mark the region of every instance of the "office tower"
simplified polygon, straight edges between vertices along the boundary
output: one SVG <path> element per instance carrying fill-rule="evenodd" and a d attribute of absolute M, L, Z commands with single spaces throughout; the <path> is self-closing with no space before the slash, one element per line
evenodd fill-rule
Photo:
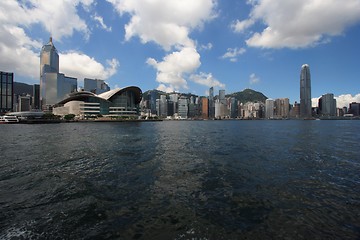
<path fill-rule="evenodd" d="M 71 93 L 76 91 L 77 87 L 77 78 L 68 77 L 61 73 L 59 73 L 59 56 L 55 47 L 52 41 L 51 36 L 49 42 L 42 47 L 40 55 L 40 100 L 41 106 L 43 110 L 47 111 L 51 110 L 53 105 L 54 105 L 65 98 L 67 94 Z"/>
<path fill-rule="evenodd" d="M 360 116 L 360 103 L 354 102 L 353 102 L 349 104 L 349 108 L 348 112 L 349 114 L 353 114 L 353 116 Z"/>
<path fill-rule="evenodd" d="M 167 109 L 168 107 L 167 102 L 166 95 L 160 95 L 159 104 L 160 104 L 159 108 L 160 112 L 158 115 L 163 117 L 167 117 Z"/>
<path fill-rule="evenodd" d="M 0 71 L 0 114 L 1 114 L 12 111 L 13 109 L 13 103 L 14 93 L 13 89 L 14 75 L 13 73 L 4 72 Z"/>
<path fill-rule="evenodd" d="M 226 103 L 225 98 L 225 90 L 219 90 L 219 99 L 221 103 Z"/>
<path fill-rule="evenodd" d="M 48 95 L 52 94 L 52 92 L 56 91 L 57 86 L 53 84 L 50 86 L 51 82 L 48 81 L 54 80 L 54 76 L 47 78 L 46 74 L 48 73 L 52 73 L 57 74 L 59 71 L 59 56 L 57 51 L 52 41 L 52 37 L 50 37 L 49 43 L 48 43 L 42 47 L 40 54 L 40 100 L 42 105 L 45 105 L 50 104 L 47 100 Z M 48 91 L 51 89 L 53 91 Z"/>
<path fill-rule="evenodd" d="M 201 117 L 204 119 L 208 119 L 209 117 L 209 99 L 205 97 L 202 97 L 200 103 L 201 101 Z"/>
<path fill-rule="evenodd" d="M 185 119 L 187 119 L 188 115 L 188 102 L 189 102 L 187 98 L 183 96 L 181 96 L 178 101 L 178 113 L 180 117 L 180 118 Z"/>
<path fill-rule="evenodd" d="M 312 112 L 311 91 L 311 83 L 310 70 L 309 65 L 305 64 L 303 64 L 301 69 L 300 80 L 300 117 L 305 118 L 309 118 L 312 116 Z"/>
<path fill-rule="evenodd" d="M 329 93 L 327 94 L 325 94 L 320 97 L 318 107 L 319 107 L 320 115 L 325 116 L 336 116 L 336 99 L 334 99 L 334 95 Z"/>
<path fill-rule="evenodd" d="M 229 105 L 230 113 L 230 117 L 232 118 L 236 118 L 237 116 L 237 101 L 235 97 L 231 97 L 230 100 L 230 107 Z"/>
<path fill-rule="evenodd" d="M 84 90 L 87 91 L 92 92 L 96 94 L 100 94 L 104 92 L 110 91 L 110 88 L 107 83 L 103 80 L 98 79 L 94 79 L 84 78 Z"/>
<path fill-rule="evenodd" d="M 33 92 L 32 96 L 33 94 L 32 105 L 32 109 L 36 109 L 37 110 L 41 109 L 40 100 L 40 85 L 38 84 L 34 84 L 33 87 Z"/>
<path fill-rule="evenodd" d="M 266 99 L 265 106 L 265 118 L 268 119 L 273 119 L 274 117 L 274 100 L 272 99 Z"/>
<path fill-rule="evenodd" d="M 275 99 L 274 105 L 275 111 L 275 117 L 278 118 L 288 118 L 289 116 L 289 112 L 290 108 L 289 99 L 287 98 L 281 98 L 279 99 Z"/>
<path fill-rule="evenodd" d="M 214 97 L 214 90 L 212 86 L 209 90 L 209 118 L 214 118 L 215 116 L 215 112 Z"/>
<path fill-rule="evenodd" d="M 18 110 L 19 112 L 30 111 L 31 109 L 31 96 L 29 95 L 25 95 L 27 96 L 19 96 L 19 98 L 18 103 L 19 101 Z"/>

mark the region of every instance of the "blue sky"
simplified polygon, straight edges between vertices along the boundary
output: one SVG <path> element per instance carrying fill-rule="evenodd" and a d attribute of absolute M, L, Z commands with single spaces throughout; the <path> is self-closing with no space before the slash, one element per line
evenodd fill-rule
<path fill-rule="evenodd" d="M 47 44 L 51 35 L 60 56 L 60 71 L 66 75 L 78 78 L 78 85 L 83 86 L 83 77 L 104 79 L 112 88 L 132 85 L 139 86 L 143 91 L 154 89 L 169 91 L 189 92 L 199 95 L 206 95 L 210 86 L 214 86 L 216 92 L 220 89 L 225 89 L 227 94 L 249 88 L 260 91 L 270 98 L 289 98 L 291 103 L 299 100 L 299 77 L 302 64 L 309 64 L 312 78 L 312 95 L 314 101 L 324 93 L 333 93 L 338 101 L 338 108 L 352 101 L 360 101 L 360 0 L 306 0 L 302 1 L 276 0 L 249 0 L 245 1 L 213 0 L 84 0 L 42 1 L 30 0 L 26 1 L 4 0 L 0 3 L 0 70 L 14 72 L 16 81 L 30 84 L 39 83 L 39 55 L 42 45 Z"/>

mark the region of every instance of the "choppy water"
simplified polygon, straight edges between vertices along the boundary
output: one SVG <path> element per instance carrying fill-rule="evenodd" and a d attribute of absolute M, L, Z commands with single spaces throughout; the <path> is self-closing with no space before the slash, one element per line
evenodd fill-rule
<path fill-rule="evenodd" d="M 0 239 L 360 239 L 360 121 L 165 121 L 160 122 L 126 123 L 70 123 L 39 125 L 0 125 Z"/>

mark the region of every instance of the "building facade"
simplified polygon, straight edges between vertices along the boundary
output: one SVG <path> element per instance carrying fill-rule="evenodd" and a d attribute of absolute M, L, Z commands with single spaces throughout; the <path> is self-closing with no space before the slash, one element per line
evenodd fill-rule
<path fill-rule="evenodd" d="M 5 72 L 0 71 L 0 114 L 5 114 L 3 113 L 9 112 L 13 110 L 14 88 L 14 75 L 13 73 Z"/>
<path fill-rule="evenodd" d="M 312 116 L 312 112 L 311 91 L 311 81 L 310 70 L 309 65 L 305 64 L 303 64 L 301 69 L 300 78 L 300 117 L 303 118 L 311 118 Z"/>
<path fill-rule="evenodd" d="M 92 92 L 96 94 L 100 94 L 105 92 L 110 91 L 110 87 L 108 85 L 104 80 L 96 79 L 84 78 L 84 90 L 87 91 Z"/>
<path fill-rule="evenodd" d="M 274 100 L 272 99 L 266 99 L 265 104 L 265 118 L 268 119 L 273 119 L 274 117 Z"/>
<path fill-rule="evenodd" d="M 320 96 L 318 104 L 319 110 L 319 114 L 322 116 L 336 116 L 336 99 L 334 99 L 334 95 L 330 93 Z"/>
<path fill-rule="evenodd" d="M 47 111 L 51 110 L 53 105 L 64 99 L 68 94 L 77 91 L 77 78 L 68 77 L 61 73 L 59 73 L 59 56 L 57 51 L 52 41 L 52 38 L 50 37 L 49 43 L 43 46 L 40 53 L 40 99 L 41 105 L 43 110 Z"/>
<path fill-rule="evenodd" d="M 129 87 L 123 88 L 122 89 L 118 88 L 101 94 L 97 95 L 91 92 L 83 91 L 79 92 L 75 92 L 71 94 L 66 98 L 55 105 L 53 110 L 54 114 L 63 116 L 69 114 L 73 114 L 81 118 L 92 117 L 92 116 L 103 115 L 115 117 L 121 116 L 132 117 L 137 117 L 139 114 L 139 104 L 142 98 L 142 92 L 140 88 L 133 86 Z"/>

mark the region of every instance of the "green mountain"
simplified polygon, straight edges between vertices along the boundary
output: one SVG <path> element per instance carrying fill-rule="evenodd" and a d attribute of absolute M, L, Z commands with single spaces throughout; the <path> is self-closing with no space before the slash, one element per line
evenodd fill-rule
<path fill-rule="evenodd" d="M 19 82 L 14 82 L 14 86 L 13 84 L 14 90 L 14 94 L 17 95 L 25 95 L 27 94 L 32 95 L 33 93 L 33 85 L 31 85 Z"/>
<path fill-rule="evenodd" d="M 260 92 L 255 91 L 251 89 L 246 89 L 240 92 L 236 92 L 231 94 L 226 95 L 226 97 L 234 97 L 239 101 L 242 103 L 251 102 L 261 102 L 265 103 L 265 102 L 267 98 L 265 95 Z"/>

